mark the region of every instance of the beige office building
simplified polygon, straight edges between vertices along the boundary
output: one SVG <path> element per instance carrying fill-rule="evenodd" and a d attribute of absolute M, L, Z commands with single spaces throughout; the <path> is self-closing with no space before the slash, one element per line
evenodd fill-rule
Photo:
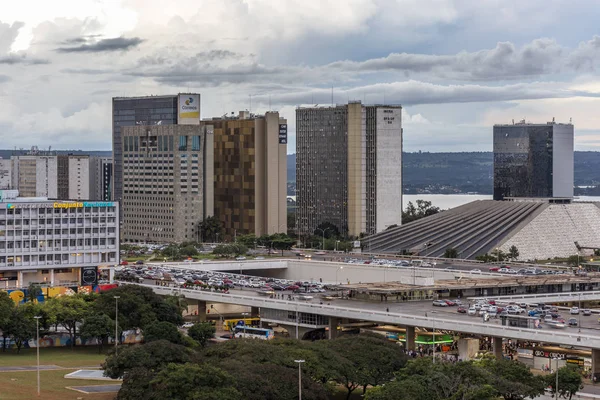
<path fill-rule="evenodd" d="M 205 217 L 213 215 L 213 132 L 211 125 L 159 125 L 139 126 L 122 126 L 120 131 L 122 147 L 123 163 L 122 175 L 123 189 L 122 205 L 123 213 L 122 240 L 130 242 L 178 243 L 199 240 L 199 224 Z"/>
<path fill-rule="evenodd" d="M 268 112 L 264 115 L 255 115 L 243 110 L 236 116 L 215 118 L 201 121 L 201 125 L 214 126 L 214 215 L 219 217 L 223 225 L 226 236 L 232 238 L 237 234 L 254 234 L 258 236 L 265 234 L 287 233 L 287 120 L 280 117 L 278 112 Z"/>

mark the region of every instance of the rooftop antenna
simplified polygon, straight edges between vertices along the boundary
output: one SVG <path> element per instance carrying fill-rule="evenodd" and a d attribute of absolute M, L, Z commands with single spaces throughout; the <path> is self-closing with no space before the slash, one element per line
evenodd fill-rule
<path fill-rule="evenodd" d="M 555 123 L 555 117 L 553 117 L 552 120 L 553 123 Z"/>
<path fill-rule="evenodd" d="M 514 117 L 512 120 L 512 124 L 514 125 L 515 124 L 514 121 Z"/>
<path fill-rule="evenodd" d="M 569 122 L 570 123 L 572 123 L 572 117 L 570 117 Z"/>

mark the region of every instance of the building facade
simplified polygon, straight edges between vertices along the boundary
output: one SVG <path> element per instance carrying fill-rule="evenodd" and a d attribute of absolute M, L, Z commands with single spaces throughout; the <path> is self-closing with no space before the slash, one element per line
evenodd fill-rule
<path fill-rule="evenodd" d="M 123 186 L 122 203 L 123 212 L 122 237 L 124 241 L 139 242 L 176 243 L 199 240 L 199 223 L 212 214 L 213 182 L 212 170 L 213 160 L 213 135 L 212 126 L 186 125 L 155 125 L 147 126 L 125 126 L 120 129 L 123 163 L 123 171 L 122 182 Z"/>
<path fill-rule="evenodd" d="M 12 163 L 10 159 L 4 159 L 0 158 L 0 190 L 13 189 L 12 176 Z"/>
<path fill-rule="evenodd" d="M 92 200 L 103 201 L 112 201 L 112 192 L 113 166 L 112 157 L 106 157 L 90 156 L 90 197 Z"/>
<path fill-rule="evenodd" d="M 531 124 L 524 121 L 516 124 L 495 125 L 493 129 L 494 149 L 494 200 L 503 200 L 509 198 L 562 198 L 569 199 L 573 197 L 574 175 L 574 128 L 572 124 L 562 124 L 551 122 L 544 124 Z"/>
<path fill-rule="evenodd" d="M 41 198 L 22 198 L 5 196 L 0 203 L 0 288 L 4 285 L 8 288 L 8 282 L 13 282 L 10 286 L 22 287 L 32 283 L 37 283 L 53 285 L 90 283 L 83 280 L 85 273 L 90 280 L 94 274 L 89 273 L 100 267 L 117 264 L 119 260 L 119 241 L 118 204 L 110 202 L 89 202 L 51 201 Z"/>
<path fill-rule="evenodd" d="M 114 201 L 121 201 L 123 189 L 123 146 L 121 142 L 121 128 L 125 126 L 149 125 L 163 125 L 186 124 L 198 125 L 200 118 L 200 95 L 181 93 L 177 95 L 130 97 L 114 97 L 112 102 L 113 142 L 113 182 L 112 189 Z"/>
<path fill-rule="evenodd" d="M 259 237 L 264 234 L 287 233 L 287 120 L 280 117 L 278 112 L 268 112 L 264 115 L 255 115 L 243 110 L 237 117 L 225 117 L 202 121 L 201 125 L 214 125 L 214 215 L 220 219 L 226 236 L 233 237 L 238 234 L 254 234 Z"/>
<path fill-rule="evenodd" d="M 362 233 L 371 234 L 385 230 L 388 226 L 401 224 L 402 174 L 402 143 L 401 106 L 393 105 L 364 105 L 359 102 L 352 102 L 346 105 L 327 107 L 297 108 L 296 113 L 296 143 L 297 229 L 301 235 L 312 235 L 320 224 L 330 221 L 343 234 L 358 236 Z"/>
<path fill-rule="evenodd" d="M 57 156 L 26 155 L 24 156 L 15 156 L 11 157 L 13 182 L 19 190 L 22 197 L 37 197 L 58 198 L 58 161 Z"/>

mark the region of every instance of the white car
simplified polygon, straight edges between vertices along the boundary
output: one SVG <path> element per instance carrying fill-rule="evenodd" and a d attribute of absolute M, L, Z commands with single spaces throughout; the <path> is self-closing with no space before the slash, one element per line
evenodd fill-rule
<path fill-rule="evenodd" d="M 187 322 L 185 323 L 180 327 L 185 328 L 190 328 L 195 325 L 193 324 L 195 323 L 190 322 Z"/>
<path fill-rule="evenodd" d="M 477 315 L 477 311 L 475 307 L 470 307 L 467 312 L 467 313 L 469 316 L 473 316 Z"/>
<path fill-rule="evenodd" d="M 472 274 L 481 274 L 481 270 L 479 269 L 474 269 L 469 272 Z"/>
<path fill-rule="evenodd" d="M 574 315 L 578 315 L 580 311 L 578 307 L 572 307 L 570 310 L 570 314 Z"/>

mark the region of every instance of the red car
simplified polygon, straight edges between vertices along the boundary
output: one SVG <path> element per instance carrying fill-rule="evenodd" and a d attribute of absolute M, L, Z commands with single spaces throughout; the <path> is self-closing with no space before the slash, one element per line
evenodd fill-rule
<path fill-rule="evenodd" d="M 456 306 L 456 303 L 454 301 L 448 300 L 444 300 L 448 306 Z"/>
<path fill-rule="evenodd" d="M 494 300 L 488 300 L 488 303 L 491 305 L 496 305 L 496 301 Z"/>
<path fill-rule="evenodd" d="M 122 260 L 121 265 L 128 265 L 129 264 L 128 261 L 123 261 Z"/>
<path fill-rule="evenodd" d="M 467 308 L 463 306 L 459 306 L 457 309 L 457 312 L 460 313 L 467 313 Z"/>
<path fill-rule="evenodd" d="M 501 267 L 495 266 L 494 267 L 490 267 L 488 271 L 491 272 L 498 272 L 500 268 Z"/>

